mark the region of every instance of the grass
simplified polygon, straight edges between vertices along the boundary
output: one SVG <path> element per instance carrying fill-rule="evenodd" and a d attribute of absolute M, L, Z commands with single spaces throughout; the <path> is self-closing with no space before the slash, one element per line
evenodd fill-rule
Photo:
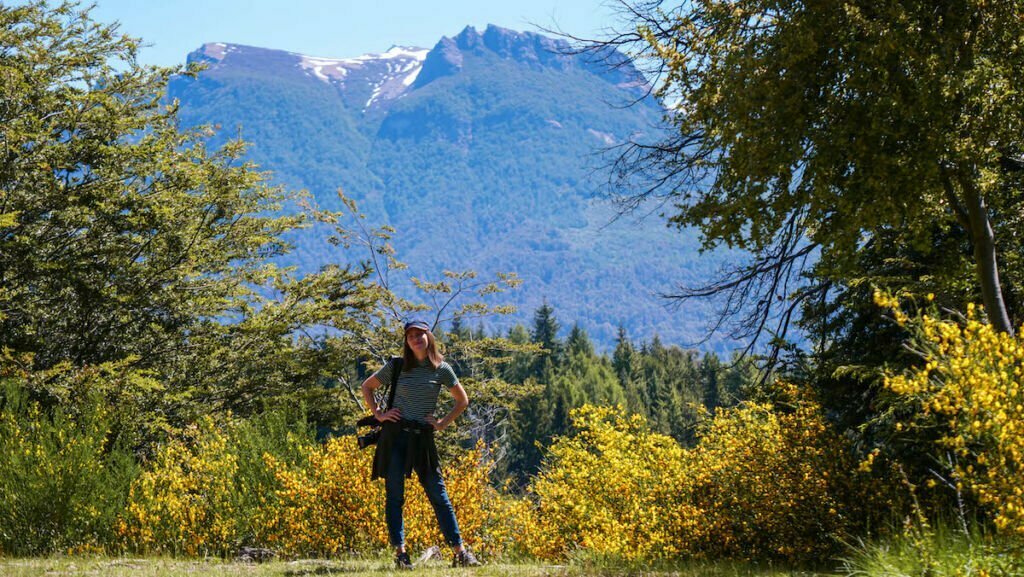
<path fill-rule="evenodd" d="M 106 577 L 174 577 L 195 576 L 312 577 L 323 576 L 366 577 L 398 574 L 392 568 L 390 558 L 364 559 L 275 561 L 259 564 L 213 560 L 193 560 L 165 558 L 54 557 L 48 558 L 0 559 L 0 575 L 10 577 L 92 575 Z M 626 568 L 596 563 L 573 563 L 565 565 L 534 563 L 495 563 L 472 569 L 452 569 L 442 560 L 431 560 L 417 567 L 412 574 L 429 576 L 518 577 L 614 577 L 630 575 L 685 577 L 813 577 L 827 574 L 761 568 L 730 562 L 700 563 L 646 569 L 635 567 Z"/>
<path fill-rule="evenodd" d="M 966 533 L 948 522 L 939 522 L 933 527 L 897 533 L 884 540 L 859 544 L 851 548 L 850 554 L 842 561 L 843 573 L 852 577 L 892 577 L 915 576 L 944 577 L 1007 577 L 1024 575 L 1024 551 L 1019 544 L 987 534 L 976 524 L 971 524 Z"/>
<path fill-rule="evenodd" d="M 729 561 L 677 562 L 649 565 L 628 565 L 581 552 L 563 564 L 534 562 L 511 563 L 491 563 L 476 569 L 452 569 L 444 559 L 431 559 L 418 565 L 412 575 L 478 577 L 616 577 L 634 576 L 657 577 L 950 577 L 1007 577 L 1024 575 L 1024 550 L 1021 546 L 986 534 L 975 526 L 966 534 L 947 523 L 937 523 L 935 527 L 893 534 L 883 539 L 851 546 L 845 559 L 833 562 L 838 572 L 818 572 Z M 195 576 L 312 577 L 333 575 L 351 577 L 395 575 L 390 556 L 275 561 L 259 564 L 207 559 L 189 559 L 162 557 L 56 556 L 31 558 L 0 558 L 0 576 L 9 577 L 92 575 L 106 577 L 174 577 Z"/>

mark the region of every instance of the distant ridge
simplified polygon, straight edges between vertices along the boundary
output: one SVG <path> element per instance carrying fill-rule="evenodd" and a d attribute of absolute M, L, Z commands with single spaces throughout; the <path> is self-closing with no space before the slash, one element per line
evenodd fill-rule
<path fill-rule="evenodd" d="M 344 58 L 312 56 L 228 43 L 207 43 L 187 56 L 208 66 L 197 78 L 174 78 L 169 94 L 180 100 L 183 124 L 220 124 L 222 139 L 238 133 L 251 142 L 250 157 L 288 187 L 308 189 L 322 206 L 337 209 L 336 190 L 339 186 L 357 200 L 372 222 L 396 227 L 396 248 L 418 277 L 437 278 L 443 270 L 517 271 L 524 280 L 524 288 L 511 297 L 521 312 L 514 320 L 528 325 L 535 309 L 546 299 L 566 326 L 578 321 L 601 348 L 611 348 L 620 324 L 637 340 L 660 336 L 664 342 L 691 342 L 703 335 L 709 312 L 696 307 L 674 310 L 659 296 L 680 283 L 696 284 L 723 263 L 724 255 L 699 255 L 693 233 L 668 230 L 662 220 L 614 219 L 615 211 L 605 200 L 603 167 L 611 158 L 601 152 L 635 136 L 663 131 L 661 106 L 649 96 L 645 78 L 617 53 L 573 54 L 565 40 L 488 25 L 482 33 L 469 26 L 429 48 L 394 46 L 386 52 Z M 311 270 L 342 257 L 324 241 L 325 231 L 314 228 L 292 237 L 296 249 L 289 262 Z M 716 339 L 703 348 L 723 352 L 736 344 Z"/>

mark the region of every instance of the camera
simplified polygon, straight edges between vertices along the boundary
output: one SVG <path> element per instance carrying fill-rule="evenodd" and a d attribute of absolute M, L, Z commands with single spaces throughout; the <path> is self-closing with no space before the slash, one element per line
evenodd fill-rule
<path fill-rule="evenodd" d="M 380 428 L 376 428 L 364 435 L 357 435 L 357 444 L 360 449 L 364 449 L 377 443 L 380 435 Z"/>
<path fill-rule="evenodd" d="M 377 420 L 374 416 L 370 415 L 359 419 L 356 423 L 356 428 L 367 426 L 371 427 L 371 431 L 363 435 L 357 435 L 357 443 L 359 448 L 363 449 L 376 444 L 381 433 L 381 422 Z"/>

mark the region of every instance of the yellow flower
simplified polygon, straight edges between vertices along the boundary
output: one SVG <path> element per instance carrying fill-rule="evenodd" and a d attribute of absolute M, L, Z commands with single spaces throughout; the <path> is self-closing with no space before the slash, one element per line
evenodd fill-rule
<path fill-rule="evenodd" d="M 951 473 L 965 484 L 992 513 L 996 527 L 1011 534 L 1024 531 L 1024 518 L 1016 513 L 1024 510 L 1024 497 L 1019 489 L 1019 469 L 1024 450 L 1024 428 L 1018 425 L 1024 421 L 1024 391 L 1021 368 L 1024 364 L 1024 348 L 1021 333 L 1014 336 L 997 332 L 989 325 L 977 320 L 976 305 L 968 302 L 966 320 L 963 324 L 924 317 L 914 320 L 910 326 L 919 329 L 924 342 L 925 364 L 922 369 L 912 369 L 904 374 L 886 376 L 885 384 L 893 392 L 925 410 L 914 418 L 939 420 L 928 424 L 931 428 L 940 423 L 948 432 L 939 442 L 942 448 L 955 448 L 961 458 Z M 883 297 L 875 302 L 892 303 Z M 914 381 L 922 386 L 909 386 Z"/>

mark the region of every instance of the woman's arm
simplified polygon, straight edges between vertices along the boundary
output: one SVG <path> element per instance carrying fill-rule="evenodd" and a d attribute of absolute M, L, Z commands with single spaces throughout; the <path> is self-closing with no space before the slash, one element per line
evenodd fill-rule
<path fill-rule="evenodd" d="M 365 404 L 379 421 L 398 421 L 401 416 L 400 409 L 394 408 L 385 412 L 380 412 L 376 404 L 373 393 L 381 384 L 375 375 L 371 375 L 362 383 L 361 388 Z"/>
<path fill-rule="evenodd" d="M 468 407 L 469 403 L 468 396 L 461 384 L 456 383 L 450 390 L 455 400 L 455 404 L 451 412 L 439 421 L 435 419 L 432 415 L 428 415 L 426 419 L 433 426 L 435 430 L 440 431 L 446 428 Z"/>

